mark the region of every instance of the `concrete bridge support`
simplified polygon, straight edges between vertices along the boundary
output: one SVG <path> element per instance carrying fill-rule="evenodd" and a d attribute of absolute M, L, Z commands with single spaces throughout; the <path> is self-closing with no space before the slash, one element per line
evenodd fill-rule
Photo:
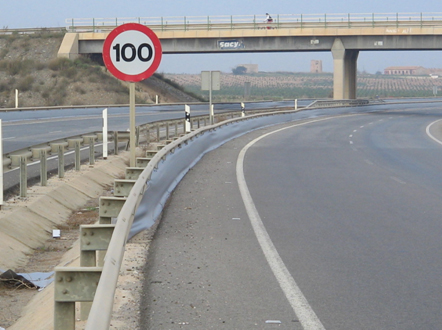
<path fill-rule="evenodd" d="M 359 52 L 358 50 L 346 50 L 340 38 L 336 38 L 331 49 L 333 57 L 334 68 L 333 87 L 333 97 L 335 100 L 340 99 L 356 99 L 357 66 L 357 60 Z"/>

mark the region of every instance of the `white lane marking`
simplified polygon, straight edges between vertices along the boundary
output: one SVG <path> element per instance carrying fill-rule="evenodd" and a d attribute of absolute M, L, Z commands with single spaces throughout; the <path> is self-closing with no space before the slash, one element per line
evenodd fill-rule
<path fill-rule="evenodd" d="M 349 136 L 350 138 L 353 137 L 353 134 L 350 134 Z"/>
<path fill-rule="evenodd" d="M 428 136 L 436 142 L 440 144 L 442 144 L 442 141 L 439 140 L 430 133 L 430 130 L 431 126 L 442 120 L 442 119 L 438 119 L 440 120 L 437 120 L 429 124 L 426 128 L 426 132 Z"/>
<path fill-rule="evenodd" d="M 350 144 L 353 144 L 353 141 L 349 141 Z"/>
<path fill-rule="evenodd" d="M 406 182 L 396 177 L 392 176 L 390 176 L 391 179 L 401 184 L 406 184 Z"/>
<path fill-rule="evenodd" d="M 3 140 L 6 140 L 15 139 L 15 137 L 10 137 L 6 138 L 3 138 Z"/>
<path fill-rule="evenodd" d="M 236 168 L 237 180 L 241 195 L 248 215 L 258 241 L 269 265 L 274 274 L 291 306 L 298 318 L 304 330 L 325 330 L 325 328 L 311 307 L 283 262 L 264 226 L 248 189 L 244 174 L 243 168 L 245 155 L 248 149 L 254 144 L 260 140 L 270 135 L 286 129 L 326 120 L 333 119 L 329 117 L 308 122 L 293 125 L 265 134 L 260 137 L 255 139 L 246 145 L 241 151 L 238 157 Z"/>

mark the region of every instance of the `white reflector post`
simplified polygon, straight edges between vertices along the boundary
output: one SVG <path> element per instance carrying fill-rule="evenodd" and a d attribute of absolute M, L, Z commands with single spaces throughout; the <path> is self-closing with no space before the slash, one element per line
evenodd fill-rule
<path fill-rule="evenodd" d="M 186 133 L 192 132 L 191 131 L 190 114 L 190 106 L 186 105 L 185 106 L 185 129 Z"/>
<path fill-rule="evenodd" d="M 107 108 L 102 111 L 103 125 L 103 158 L 107 160 L 108 154 L 108 113 L 107 115 L 108 110 Z"/>

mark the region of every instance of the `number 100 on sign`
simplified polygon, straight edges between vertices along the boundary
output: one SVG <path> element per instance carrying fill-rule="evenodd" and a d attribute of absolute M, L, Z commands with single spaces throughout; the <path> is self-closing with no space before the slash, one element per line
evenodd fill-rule
<path fill-rule="evenodd" d="M 113 30 L 105 41 L 103 48 L 103 59 L 106 66 L 113 75 L 122 80 L 136 82 L 147 78 L 153 74 L 158 67 L 162 56 L 161 44 L 156 36 L 151 30 L 144 26 L 136 24 L 130 24 L 132 29 L 126 30 L 120 27 L 120 32 L 117 28 Z"/>
<path fill-rule="evenodd" d="M 138 46 L 138 50 L 132 43 L 127 43 L 122 46 L 118 43 L 111 48 L 115 51 L 115 61 L 118 62 L 122 61 L 126 63 L 132 62 L 136 59 L 143 62 L 148 62 L 152 59 L 153 55 L 153 49 L 150 44 L 144 43 Z"/>

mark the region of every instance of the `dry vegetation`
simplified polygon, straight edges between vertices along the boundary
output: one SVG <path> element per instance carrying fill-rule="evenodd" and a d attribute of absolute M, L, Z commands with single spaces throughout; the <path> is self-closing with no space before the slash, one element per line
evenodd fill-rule
<path fill-rule="evenodd" d="M 19 90 L 19 107 L 74 105 L 98 105 L 127 104 L 129 100 L 128 85 L 111 76 L 99 61 L 93 61 L 85 56 L 73 61 L 63 58 L 57 58 L 57 53 L 63 38 L 63 33 L 55 34 L 43 31 L 34 35 L 22 35 L 16 34 L 0 36 L 0 107 L 6 108 L 15 107 L 15 89 Z M 196 101 L 192 97 L 161 80 L 162 76 L 158 75 L 136 85 L 136 102 L 140 104 L 153 103 L 158 94 L 161 103 L 183 101 Z"/>
<path fill-rule="evenodd" d="M 227 100 L 241 100 L 244 96 L 244 82 L 251 82 L 251 92 L 250 99 L 282 99 L 331 97 L 333 88 L 333 77 L 331 73 L 316 74 L 304 73 L 276 72 L 274 73 L 264 73 L 241 75 L 236 75 L 224 73 L 221 76 L 221 91 L 213 91 L 213 96 L 216 101 Z M 439 93 L 442 89 L 442 78 L 434 79 L 428 76 L 387 76 L 379 74 L 358 74 L 357 91 L 358 97 L 370 98 L 381 97 L 433 97 L 433 86 L 438 86 Z M 201 91 L 201 79 L 199 74 L 169 74 L 165 76 L 197 94 L 207 97 L 206 93 Z"/>

